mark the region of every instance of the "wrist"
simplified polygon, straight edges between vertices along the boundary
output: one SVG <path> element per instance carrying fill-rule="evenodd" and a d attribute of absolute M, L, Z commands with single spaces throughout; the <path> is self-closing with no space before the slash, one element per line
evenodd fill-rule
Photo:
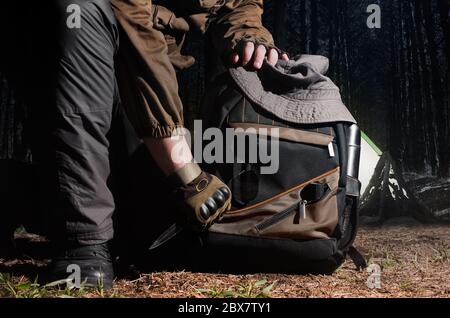
<path fill-rule="evenodd" d="M 183 186 L 188 184 L 197 178 L 202 172 L 201 168 L 197 163 L 193 162 L 189 162 L 179 169 L 174 172 L 168 176 L 167 180 L 171 188 L 176 189 Z"/>

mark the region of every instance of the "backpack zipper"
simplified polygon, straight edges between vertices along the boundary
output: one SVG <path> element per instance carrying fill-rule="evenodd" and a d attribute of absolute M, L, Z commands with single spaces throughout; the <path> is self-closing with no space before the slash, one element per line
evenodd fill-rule
<path fill-rule="evenodd" d="M 299 218 L 303 220 L 304 219 L 306 219 L 306 207 L 308 203 L 309 202 L 305 200 L 301 200 L 298 207 L 299 213 Z"/>
<path fill-rule="evenodd" d="M 276 214 L 273 217 L 269 218 L 262 222 L 256 225 L 255 228 L 259 231 L 261 231 L 281 221 L 286 218 L 294 212 L 298 210 L 299 204 L 299 202 L 296 203 L 283 211 Z"/>
<path fill-rule="evenodd" d="M 309 201 L 305 200 L 301 200 L 297 202 L 293 205 L 258 224 L 255 227 L 259 232 L 285 219 L 290 216 L 294 212 L 298 212 L 300 221 L 306 219 L 306 207 L 313 204 L 318 202 L 327 196 L 332 190 L 328 188 L 324 195 L 320 199 Z"/>
<path fill-rule="evenodd" d="M 227 211 L 224 213 L 224 217 L 232 217 L 236 215 L 238 215 L 251 210 L 259 206 L 272 202 L 289 193 L 304 187 L 308 184 L 316 181 L 319 180 L 339 171 L 339 167 L 337 167 L 321 175 L 311 179 L 292 188 L 288 190 L 274 196 L 270 198 L 246 207 L 244 208 Z"/>

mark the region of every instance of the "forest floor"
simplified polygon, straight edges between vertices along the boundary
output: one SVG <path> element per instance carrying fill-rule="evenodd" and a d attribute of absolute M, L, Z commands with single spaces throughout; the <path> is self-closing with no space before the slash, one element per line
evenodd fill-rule
<path fill-rule="evenodd" d="M 45 266 L 47 260 L 22 256 L 21 260 L 0 261 L 0 297 L 253 297 L 443 297 L 450 298 L 450 227 L 446 225 L 420 225 L 408 219 L 393 219 L 381 227 L 363 226 L 354 245 L 365 255 L 372 269 L 380 268 L 380 285 L 376 286 L 376 277 L 367 270 L 357 271 L 352 262 L 348 261 L 332 275 L 307 276 L 276 274 L 233 275 L 184 272 L 167 272 L 141 273 L 135 277 L 118 279 L 113 290 L 109 292 L 102 292 L 82 289 L 78 290 L 41 286 L 34 282 L 36 273 Z M 26 234 L 18 234 L 16 239 L 20 246 L 32 245 L 40 242 L 41 238 Z"/>

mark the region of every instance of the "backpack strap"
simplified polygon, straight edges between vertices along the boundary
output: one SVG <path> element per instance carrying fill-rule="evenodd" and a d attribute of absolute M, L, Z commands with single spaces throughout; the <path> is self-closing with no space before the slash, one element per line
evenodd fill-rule
<path fill-rule="evenodd" d="M 352 245 L 348 248 L 347 254 L 349 257 L 353 262 L 357 268 L 357 270 L 365 269 L 367 266 L 366 260 L 365 259 L 359 251 Z"/>

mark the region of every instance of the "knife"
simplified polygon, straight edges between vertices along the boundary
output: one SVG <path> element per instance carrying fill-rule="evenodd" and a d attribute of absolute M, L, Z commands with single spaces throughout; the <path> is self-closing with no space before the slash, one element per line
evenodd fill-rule
<path fill-rule="evenodd" d="M 174 223 L 159 236 L 152 244 L 149 248 L 149 250 L 152 250 L 164 244 L 173 238 L 177 235 L 184 230 L 184 227 L 176 223 Z"/>

